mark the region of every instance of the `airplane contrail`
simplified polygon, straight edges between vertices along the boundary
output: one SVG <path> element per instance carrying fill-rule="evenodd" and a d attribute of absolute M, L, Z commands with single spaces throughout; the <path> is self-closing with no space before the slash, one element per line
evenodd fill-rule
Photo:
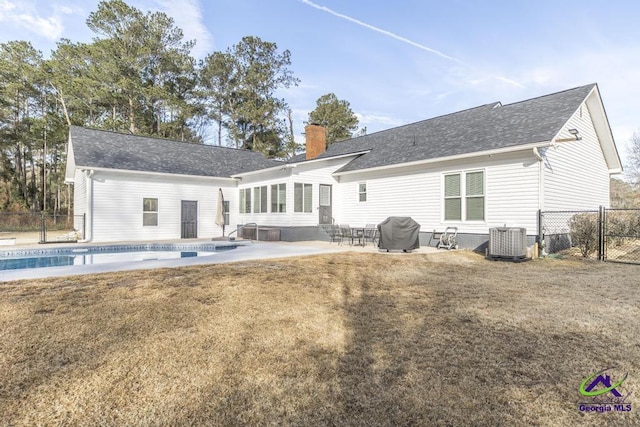
<path fill-rule="evenodd" d="M 458 59 L 445 54 L 437 50 L 413 41 L 386 30 L 379 28 L 343 14 L 334 11 L 324 6 L 319 5 L 309 0 L 300 0 L 305 4 L 312 7 L 361 26 L 377 32 L 395 39 L 434 54 L 446 59 L 462 64 L 462 62 Z"/>

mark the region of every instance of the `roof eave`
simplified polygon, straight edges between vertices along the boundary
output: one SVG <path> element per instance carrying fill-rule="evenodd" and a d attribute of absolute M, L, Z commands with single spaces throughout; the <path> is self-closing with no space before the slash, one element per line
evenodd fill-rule
<path fill-rule="evenodd" d="M 335 172 L 331 175 L 340 176 L 368 172 L 387 170 L 398 168 L 443 162 L 468 159 L 476 157 L 522 151 L 529 151 L 533 148 L 538 148 L 552 145 L 551 141 L 543 141 L 541 142 L 531 143 L 497 149 L 474 152 L 450 156 L 441 157 L 394 164 L 353 170 L 351 171 Z"/>
<path fill-rule="evenodd" d="M 228 177 L 222 177 L 202 175 L 195 175 L 149 171 L 144 171 L 125 169 L 120 169 L 99 167 L 83 165 L 76 165 L 76 169 L 83 170 L 90 170 L 106 172 L 127 173 L 133 174 L 148 175 L 156 175 L 177 177 L 194 178 L 202 179 L 219 180 L 234 182 L 237 182 L 237 179 L 232 178 Z"/>
<path fill-rule="evenodd" d="M 284 163 L 280 165 L 273 167 L 262 169 L 231 175 L 232 178 L 236 178 L 241 179 L 244 177 L 271 171 L 278 170 L 295 168 L 299 165 L 303 165 L 330 160 L 341 159 L 339 158 L 355 157 L 364 154 L 368 153 L 372 150 L 367 150 L 351 153 L 312 159 L 298 162 L 290 163 Z"/>
<path fill-rule="evenodd" d="M 368 150 L 363 150 L 355 152 L 338 155 L 332 156 L 327 156 L 325 157 L 308 160 L 302 162 L 298 162 L 299 164 L 303 163 L 305 164 L 322 161 L 338 159 L 348 157 L 357 156 L 369 153 L 372 149 L 366 149 Z"/>
<path fill-rule="evenodd" d="M 241 179 L 245 177 L 261 173 L 285 169 L 290 168 L 289 164 L 285 163 L 282 163 L 282 164 L 274 166 L 261 169 L 252 170 L 252 171 L 245 172 L 234 174 L 231 175 L 231 178 L 237 179 Z"/>
<path fill-rule="evenodd" d="M 603 152 L 610 174 L 617 174 L 623 172 L 623 168 L 619 153 L 617 149 L 608 118 L 597 84 L 596 84 L 585 101 L 590 111 L 597 108 L 599 114 L 595 116 L 592 113 L 592 119 L 594 122 L 594 127 L 598 135 Z"/>

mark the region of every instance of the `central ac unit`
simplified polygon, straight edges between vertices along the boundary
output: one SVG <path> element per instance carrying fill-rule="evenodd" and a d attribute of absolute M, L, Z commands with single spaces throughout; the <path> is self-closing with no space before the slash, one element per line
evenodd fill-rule
<path fill-rule="evenodd" d="M 500 259 L 521 260 L 526 258 L 527 248 L 527 241 L 526 228 L 504 227 L 490 228 L 490 234 L 488 254 L 488 258 L 493 259 Z"/>

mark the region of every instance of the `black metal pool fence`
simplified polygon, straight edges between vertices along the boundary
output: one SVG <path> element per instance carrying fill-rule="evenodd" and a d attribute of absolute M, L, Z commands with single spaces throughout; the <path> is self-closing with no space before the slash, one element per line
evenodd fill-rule
<path fill-rule="evenodd" d="M 58 215 L 39 212 L 0 212 L 0 232 L 5 237 L 11 238 L 13 233 L 39 232 L 40 236 L 39 243 L 63 242 L 74 242 L 85 239 L 85 215 Z"/>

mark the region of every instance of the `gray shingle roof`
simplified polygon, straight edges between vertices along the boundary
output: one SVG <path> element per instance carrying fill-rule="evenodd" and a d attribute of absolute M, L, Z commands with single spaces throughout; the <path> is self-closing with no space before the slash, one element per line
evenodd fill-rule
<path fill-rule="evenodd" d="M 316 158 L 324 158 L 370 150 L 370 152 L 357 157 L 337 172 L 358 170 L 422 160 L 434 159 L 516 146 L 525 144 L 550 141 L 585 100 L 596 84 L 591 84 L 572 89 L 515 103 L 504 105 L 494 103 L 410 124 L 332 144 L 326 151 Z"/>
<path fill-rule="evenodd" d="M 368 151 L 358 156 L 337 172 L 353 171 L 416 161 L 441 158 L 516 146 L 526 144 L 550 141 L 578 108 L 596 85 L 591 84 L 556 93 L 506 105 L 494 103 L 390 129 L 332 144 L 318 159 Z M 267 159 L 260 153 L 223 147 L 186 143 L 162 139 L 71 126 L 71 131 L 76 165 L 81 166 L 202 176 L 223 177 L 278 166 L 283 162 Z M 305 162 L 304 153 L 291 158 L 288 163 Z"/>
<path fill-rule="evenodd" d="M 188 143 L 156 138 L 72 126 L 70 130 L 76 165 L 81 166 L 187 175 L 218 177 L 229 177 L 236 174 L 276 166 L 283 163 L 267 159 L 260 153 L 223 147 Z"/>

